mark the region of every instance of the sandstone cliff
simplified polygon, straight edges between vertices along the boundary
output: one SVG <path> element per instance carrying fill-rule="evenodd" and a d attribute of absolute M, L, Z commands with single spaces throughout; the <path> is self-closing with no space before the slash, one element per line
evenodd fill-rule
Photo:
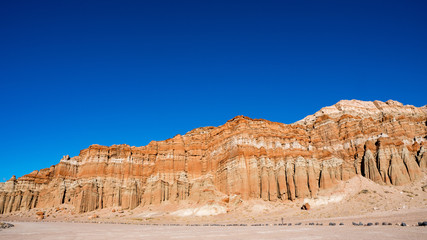
<path fill-rule="evenodd" d="M 381 184 L 403 185 L 422 177 L 427 167 L 427 107 L 416 107 L 393 101 L 383 102 L 379 101 L 369 102 L 354 100 L 343 100 L 332 106 L 323 108 L 315 114 L 293 124 L 284 124 L 239 116 L 218 127 L 202 127 L 164 141 L 154 142 L 142 147 L 133 147 L 126 145 L 101 146 L 93 145 L 83 150 L 75 157 L 64 156 L 58 164 L 0 184 L 0 214 L 36 208 L 54 207 L 63 204 L 74 204 L 76 212 L 85 212 L 97 209 L 116 206 L 132 209 L 141 205 L 184 201 L 205 202 L 227 195 L 237 195 L 244 199 L 260 198 L 269 201 L 282 201 L 315 196 L 319 190 L 333 187 L 339 180 L 346 180 L 357 174 Z"/>

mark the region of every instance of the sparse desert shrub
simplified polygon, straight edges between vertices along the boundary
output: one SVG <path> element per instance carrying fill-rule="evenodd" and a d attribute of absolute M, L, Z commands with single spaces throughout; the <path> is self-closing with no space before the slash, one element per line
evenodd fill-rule
<path fill-rule="evenodd" d="M 369 190 L 365 189 L 362 190 L 358 193 L 361 194 L 368 194 L 369 192 Z"/>

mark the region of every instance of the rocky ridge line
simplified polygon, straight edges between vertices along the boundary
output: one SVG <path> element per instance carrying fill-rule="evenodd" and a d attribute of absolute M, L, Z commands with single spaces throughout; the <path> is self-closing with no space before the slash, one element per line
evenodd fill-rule
<path fill-rule="evenodd" d="M 125 209 L 131 209 L 143 205 L 189 201 L 199 203 L 207 203 L 232 196 L 239 196 L 242 200 L 259 198 L 269 201 L 283 201 L 315 196 L 319 190 L 331 188 L 339 181 L 348 179 L 358 174 L 381 184 L 403 185 L 421 178 L 427 167 L 427 106 L 415 107 L 390 100 L 386 102 L 374 101 L 343 100 L 332 106 L 323 108 L 319 111 L 293 124 L 285 124 L 240 116 L 228 121 L 223 126 L 197 128 L 184 135 L 179 135 L 164 141 L 153 141 L 146 146 L 136 147 L 125 145 L 102 146 L 94 144 L 74 157 L 64 156 L 58 164 L 0 184 L 0 214 L 37 208 L 55 207 L 64 204 L 73 204 L 77 212 L 85 212 L 97 209 L 120 206 Z"/>

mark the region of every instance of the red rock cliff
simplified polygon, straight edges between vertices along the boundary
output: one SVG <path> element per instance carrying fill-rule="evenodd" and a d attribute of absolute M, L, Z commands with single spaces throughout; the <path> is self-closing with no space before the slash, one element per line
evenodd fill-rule
<path fill-rule="evenodd" d="M 25 210 L 37 207 L 53 207 L 64 203 L 73 204 L 79 213 L 107 207 L 118 206 L 131 209 L 141 205 L 187 200 L 201 202 L 213 199 L 219 194 L 239 195 L 244 199 L 262 198 L 267 201 L 277 201 L 316 196 L 319 189 L 329 188 L 341 180 L 347 180 L 358 173 L 380 184 L 402 185 L 421 178 L 427 166 L 427 107 L 416 107 L 389 100 L 385 102 L 377 101 L 371 102 L 343 100 L 332 106 L 323 108 L 318 112 L 290 125 L 239 116 L 218 127 L 206 127 L 194 129 L 183 136 L 179 135 L 164 141 L 154 142 L 142 147 L 131 147 L 127 145 L 100 146 L 94 144 L 75 157 L 64 156 L 58 164 L 0 184 L 0 213 Z"/>

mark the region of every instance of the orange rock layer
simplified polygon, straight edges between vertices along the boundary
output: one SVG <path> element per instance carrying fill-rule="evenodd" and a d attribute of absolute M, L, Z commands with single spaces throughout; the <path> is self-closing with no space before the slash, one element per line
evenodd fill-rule
<path fill-rule="evenodd" d="M 201 203 L 211 201 L 227 195 L 237 195 L 244 199 L 263 199 L 267 201 L 293 200 L 297 198 L 315 197 L 319 189 L 330 188 L 341 180 L 346 180 L 357 174 L 364 176 L 380 184 L 403 185 L 421 178 L 427 166 L 427 107 L 416 107 L 393 101 L 382 102 L 378 101 L 371 102 L 343 100 L 332 106 L 323 108 L 318 112 L 290 125 L 239 116 L 218 127 L 202 127 L 164 141 L 154 142 L 142 147 L 133 147 L 126 145 L 101 146 L 93 145 L 83 150 L 75 157 L 64 156 L 58 164 L 0 184 L 0 214 L 37 208 L 54 207 L 63 204 L 73 204 L 77 212 L 85 212 L 103 208 L 120 206 L 125 209 L 132 209 L 138 206 L 166 202 L 179 202 L 185 200 Z"/>

